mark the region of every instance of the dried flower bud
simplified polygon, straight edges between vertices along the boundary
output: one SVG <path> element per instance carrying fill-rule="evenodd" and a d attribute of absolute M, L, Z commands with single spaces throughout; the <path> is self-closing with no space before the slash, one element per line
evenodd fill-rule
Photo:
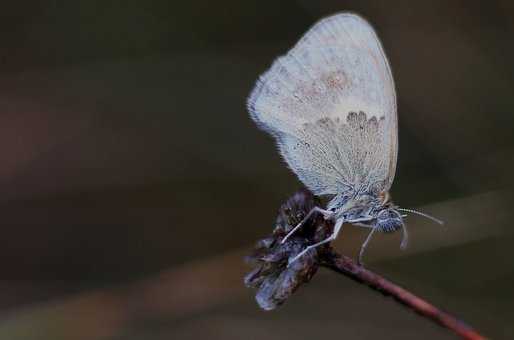
<path fill-rule="evenodd" d="M 305 190 L 301 190 L 293 195 L 288 201 L 281 206 L 273 234 L 257 242 L 254 254 L 246 258 L 251 262 L 255 263 L 257 267 L 245 276 L 245 284 L 249 287 L 257 288 L 256 299 L 260 307 L 266 310 L 271 310 L 285 302 L 300 285 L 309 281 L 316 272 L 319 266 L 321 256 L 329 251 L 329 246 L 327 245 L 312 249 L 288 266 L 289 261 L 310 245 L 326 238 L 330 234 L 331 228 L 320 216 L 314 216 L 296 233 L 290 237 L 282 245 L 281 241 L 287 233 L 303 219 L 317 203 L 311 193 Z"/>

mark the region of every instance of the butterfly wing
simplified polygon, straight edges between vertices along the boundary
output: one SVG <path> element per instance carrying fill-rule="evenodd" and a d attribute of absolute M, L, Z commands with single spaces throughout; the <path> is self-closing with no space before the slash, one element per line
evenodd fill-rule
<path fill-rule="evenodd" d="M 258 125 L 275 137 L 280 151 L 289 166 L 309 189 L 316 194 L 335 194 L 345 191 L 349 188 L 360 189 L 367 186 L 376 191 L 388 190 L 394 178 L 397 155 L 397 119 L 394 83 L 388 62 L 379 40 L 370 24 L 356 14 L 342 13 L 321 20 L 311 28 L 287 54 L 276 59 L 269 70 L 260 77 L 248 100 L 249 112 Z"/>

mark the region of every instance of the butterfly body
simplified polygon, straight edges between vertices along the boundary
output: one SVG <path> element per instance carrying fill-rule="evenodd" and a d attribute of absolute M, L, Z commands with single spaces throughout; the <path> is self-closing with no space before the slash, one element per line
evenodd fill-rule
<path fill-rule="evenodd" d="M 322 213 L 324 217 L 334 222 L 334 232 L 328 239 L 308 247 L 305 251 L 331 241 L 336 238 L 345 222 L 371 228 L 371 232 L 362 247 L 360 257 L 374 231 L 391 232 L 403 227 L 405 245 L 407 236 L 402 216 L 389 200 L 388 193 L 394 179 L 398 149 L 398 126 L 395 88 L 391 71 L 380 41 L 370 24 L 360 16 L 350 13 L 340 13 L 321 20 L 312 27 L 288 53 L 276 59 L 268 71 L 262 74 L 248 99 L 248 108 L 250 115 L 257 125 L 274 137 L 280 152 L 287 165 L 314 195 L 333 196 L 326 208 L 315 208 L 305 217 L 304 221 L 315 213 Z M 297 225 L 284 239 L 284 243 L 304 222 Z"/>

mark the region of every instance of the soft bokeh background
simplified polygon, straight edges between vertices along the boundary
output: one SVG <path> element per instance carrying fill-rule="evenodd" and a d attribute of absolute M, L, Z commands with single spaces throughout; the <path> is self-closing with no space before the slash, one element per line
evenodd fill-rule
<path fill-rule="evenodd" d="M 280 160 L 271 139 L 252 124 L 245 109 L 245 99 L 255 81 L 277 55 L 285 52 L 317 19 L 341 10 L 355 11 L 369 19 L 379 33 L 392 66 L 398 92 L 400 129 L 400 151 L 397 175 L 392 194 L 398 205 L 425 210 L 447 221 L 445 229 L 415 217 L 409 218 L 411 245 L 404 253 L 398 249 L 400 235 L 377 235 L 367 252 L 367 265 L 464 319 L 494 339 L 514 338 L 514 235 L 513 231 L 514 112 L 514 7 L 510 1 L 234 1 L 66 1 L 22 1 L 5 3 L 0 14 L 0 217 L 2 228 L 0 243 L 0 339 L 310 339 L 326 337 L 353 339 L 384 337 L 399 339 L 452 338 L 448 332 L 361 285 L 324 270 L 281 308 L 272 312 L 261 312 L 241 280 L 248 268 L 241 259 L 255 240 L 271 231 L 278 206 L 301 185 Z M 348 226 L 336 246 L 349 255 L 354 255 L 366 231 Z"/>

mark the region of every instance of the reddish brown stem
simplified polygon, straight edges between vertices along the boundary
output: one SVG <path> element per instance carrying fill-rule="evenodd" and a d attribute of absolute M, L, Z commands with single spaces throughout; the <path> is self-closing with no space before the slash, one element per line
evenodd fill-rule
<path fill-rule="evenodd" d="M 342 255 L 334 255 L 324 262 L 323 266 L 343 274 L 376 290 L 386 295 L 392 296 L 396 300 L 404 305 L 409 307 L 419 314 L 434 321 L 440 325 L 452 331 L 464 339 L 468 339 L 477 340 L 486 338 L 471 327 L 455 317 L 443 311 L 419 297 L 379 275 L 359 265 L 349 257 Z"/>

